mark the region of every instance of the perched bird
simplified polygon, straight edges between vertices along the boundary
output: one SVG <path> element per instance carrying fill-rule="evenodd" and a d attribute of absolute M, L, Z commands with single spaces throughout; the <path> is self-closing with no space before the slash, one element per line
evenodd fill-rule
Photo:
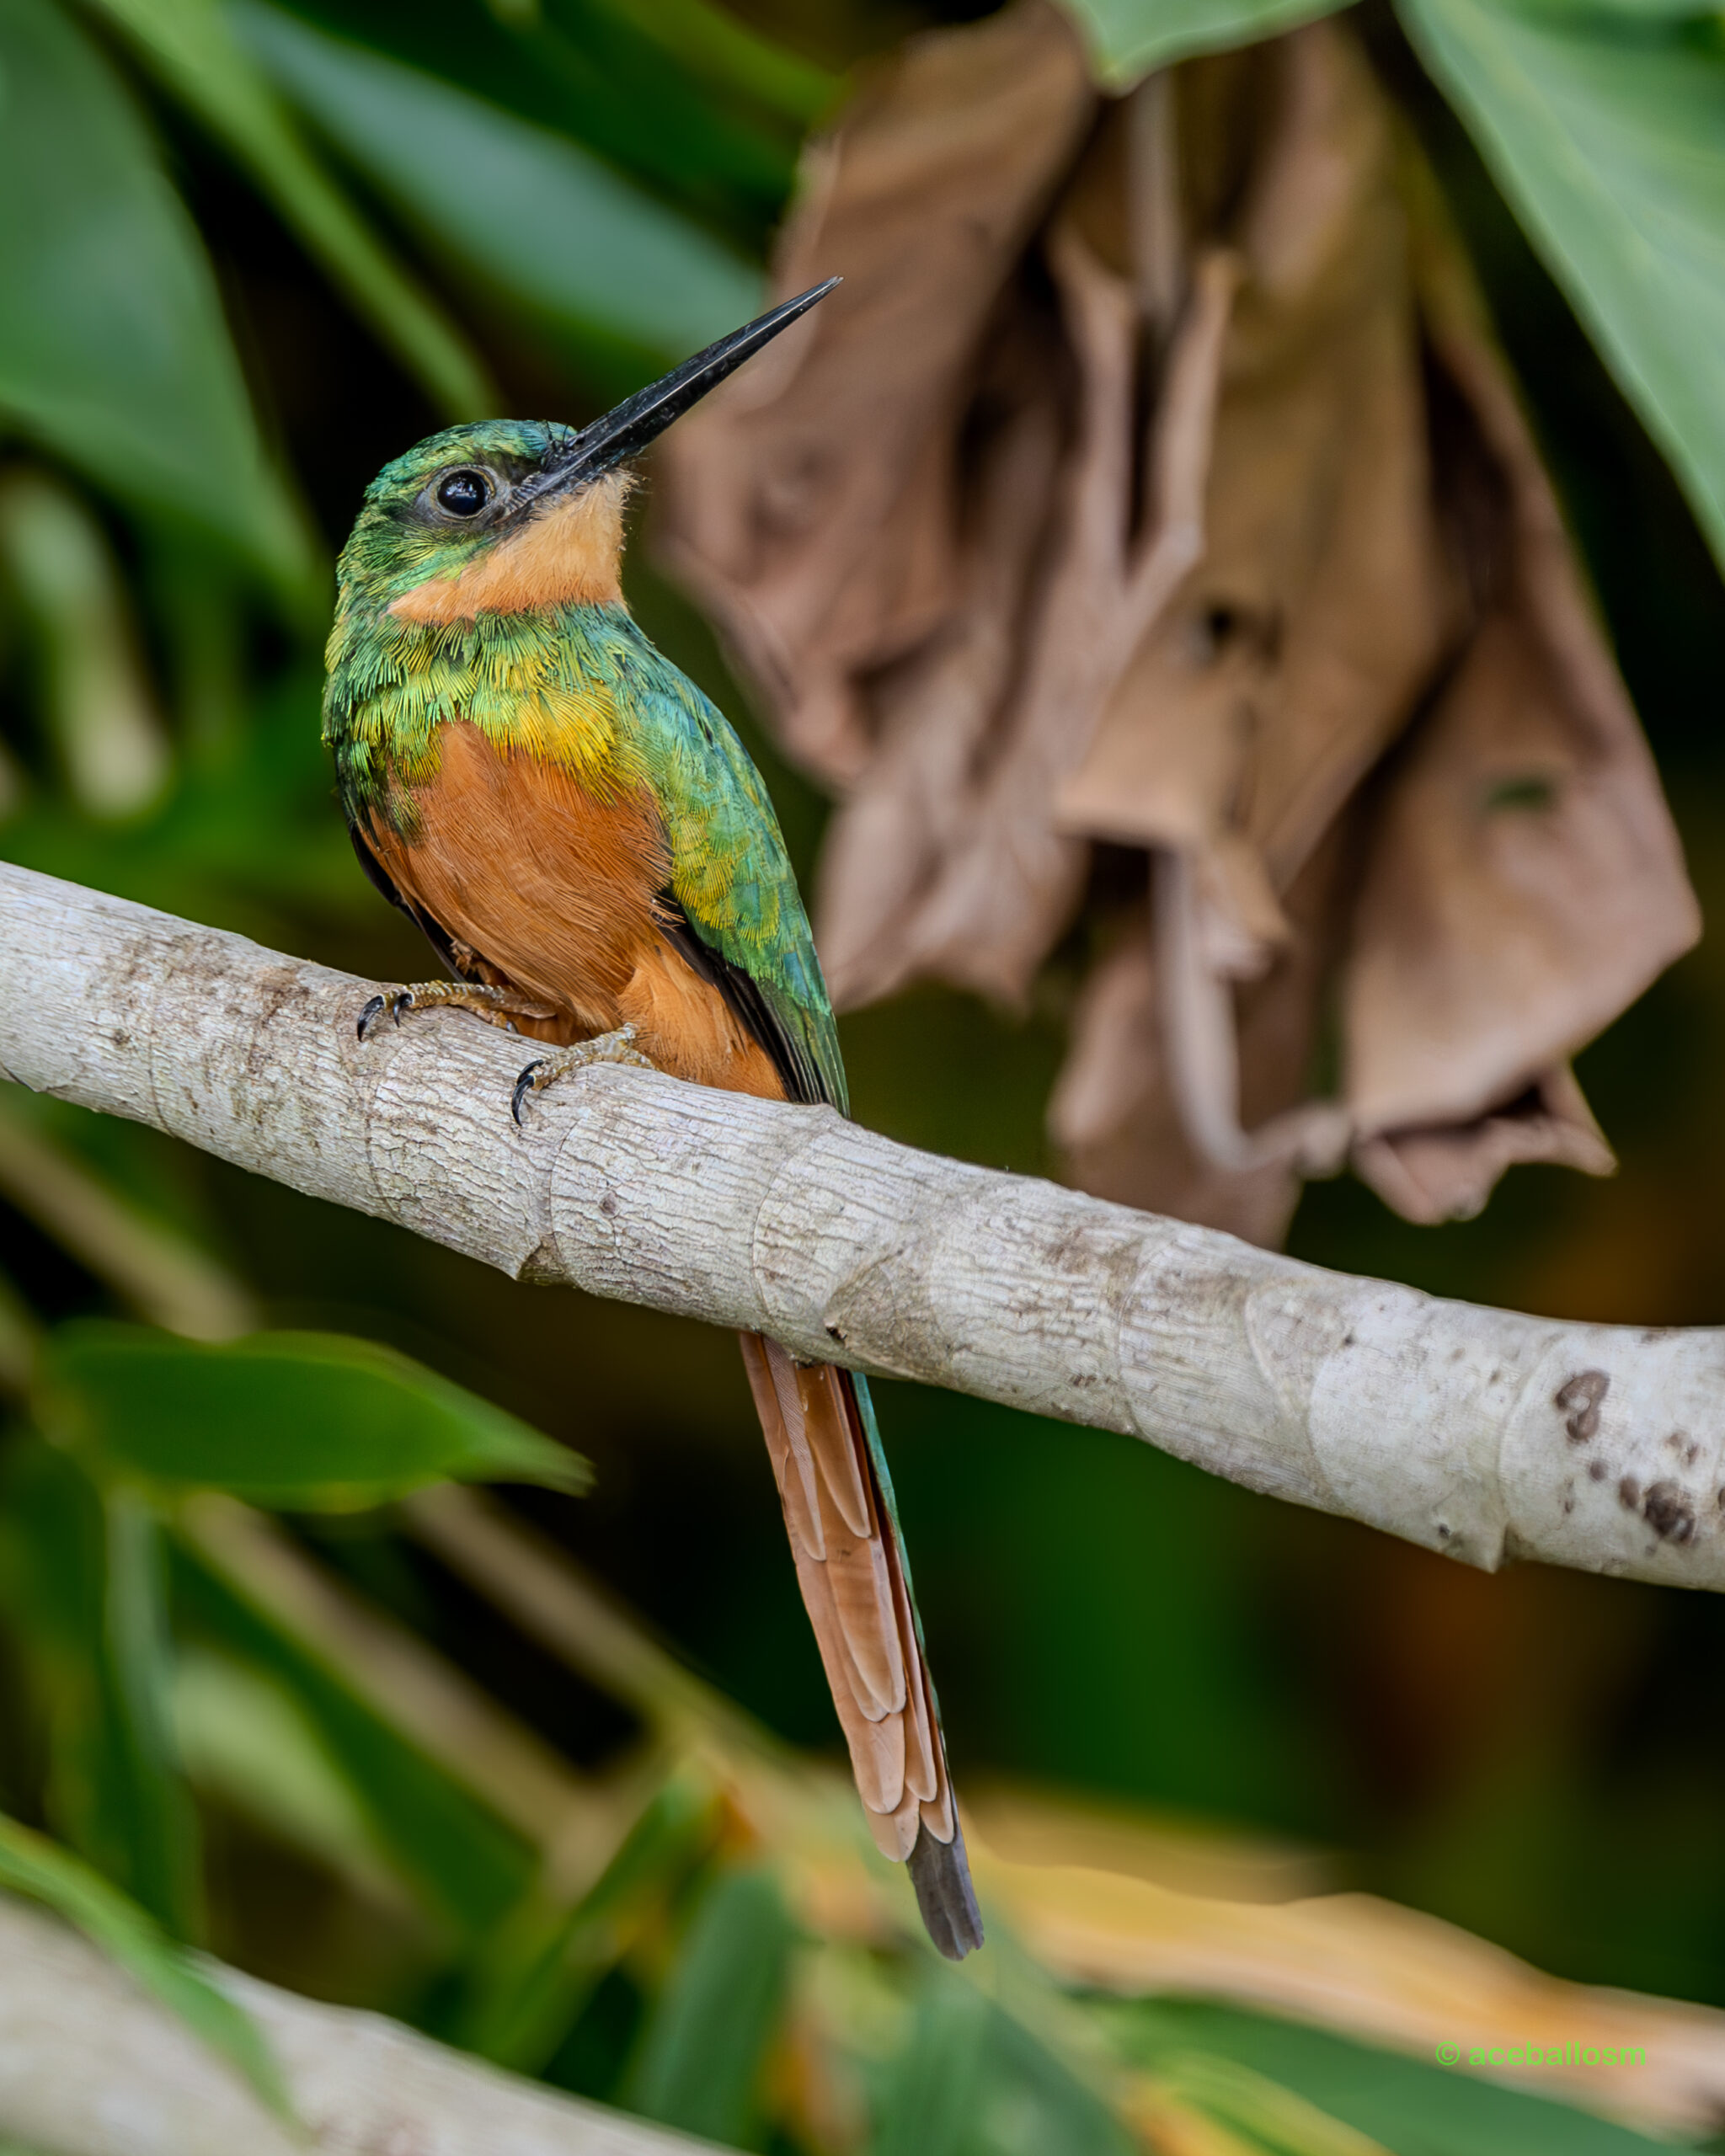
<path fill-rule="evenodd" d="M 821 970 L 771 800 L 726 718 L 641 633 L 619 588 L 628 459 L 838 282 L 833 279 L 724 339 L 581 431 L 539 422 L 485 422 L 437 434 L 387 466 L 371 487 L 339 563 L 338 608 L 328 645 L 324 725 L 355 851 L 372 883 L 422 927 L 454 978 L 387 990 L 360 1014 L 360 1035 L 413 1009 L 454 1005 L 552 1046 L 521 1073 L 511 1106 L 518 1121 L 536 1093 L 568 1071 L 598 1059 L 640 1063 L 708 1086 L 847 1110 L 845 1075 Z M 869 1823 L 884 1853 L 909 1865 L 927 1930 L 943 1952 L 959 1959 L 982 1939 L 889 1477 L 866 1380 L 833 1365 L 800 1364 L 775 1342 L 745 1333 L 742 1352 L 782 1502 L 797 1570 Z"/>

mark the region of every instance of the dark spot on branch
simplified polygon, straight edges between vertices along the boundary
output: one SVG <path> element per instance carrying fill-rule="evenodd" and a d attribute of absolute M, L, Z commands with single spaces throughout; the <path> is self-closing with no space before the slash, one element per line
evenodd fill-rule
<path fill-rule="evenodd" d="M 599 1209 L 606 1218 L 614 1217 L 619 1210 L 618 1200 L 614 1192 L 607 1189 L 599 1202 Z"/>
<path fill-rule="evenodd" d="M 1626 1476 L 1620 1481 L 1618 1486 L 1619 1502 L 1626 1508 L 1633 1511 L 1639 1510 L 1642 1493 L 1640 1484 L 1635 1477 Z"/>
<path fill-rule="evenodd" d="M 1589 1463 L 1587 1472 L 1590 1479 L 1597 1482 L 1605 1481 L 1608 1471 L 1606 1465 L 1603 1460 L 1596 1459 Z M 1722 1506 L 1725 1506 L 1725 1491 L 1722 1491 L 1720 1499 Z"/>
<path fill-rule="evenodd" d="M 1696 1529 L 1696 1515 L 1689 1495 L 1676 1482 L 1660 1480 L 1648 1488 L 1642 1507 L 1642 1516 L 1660 1540 L 1683 1545 L 1692 1540 Z"/>
<path fill-rule="evenodd" d="M 1553 1405 L 1567 1417 L 1565 1428 L 1572 1442 L 1586 1443 L 1596 1435 L 1599 1427 L 1600 1406 L 1610 1387 L 1610 1374 L 1598 1369 L 1586 1369 L 1570 1377 L 1553 1396 Z"/>

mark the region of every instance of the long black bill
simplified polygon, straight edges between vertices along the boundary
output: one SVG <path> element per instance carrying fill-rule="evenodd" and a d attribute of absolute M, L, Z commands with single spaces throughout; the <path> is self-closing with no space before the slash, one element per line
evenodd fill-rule
<path fill-rule="evenodd" d="M 820 302 L 842 280 L 836 275 L 785 302 L 701 351 L 575 435 L 555 462 L 549 464 L 537 481 L 517 491 L 515 505 L 525 506 L 525 495 L 541 497 L 593 479 L 643 451 L 650 442 L 779 334 Z"/>

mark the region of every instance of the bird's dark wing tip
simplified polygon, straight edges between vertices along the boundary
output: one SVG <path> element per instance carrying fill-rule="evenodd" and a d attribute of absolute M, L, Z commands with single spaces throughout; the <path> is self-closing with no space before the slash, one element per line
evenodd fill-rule
<path fill-rule="evenodd" d="M 932 1942 L 945 1957 L 957 1961 L 984 1944 L 983 1927 L 970 1877 L 962 1829 L 955 1821 L 953 1841 L 943 1844 L 922 1824 L 907 1863 L 923 1922 Z"/>

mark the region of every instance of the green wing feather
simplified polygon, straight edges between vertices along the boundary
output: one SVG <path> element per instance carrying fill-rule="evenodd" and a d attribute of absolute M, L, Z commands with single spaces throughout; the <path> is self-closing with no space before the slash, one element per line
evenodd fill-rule
<path fill-rule="evenodd" d="M 671 892 L 703 946 L 753 983 L 797 1069 L 802 1097 L 828 1102 L 848 1113 L 847 1092 L 835 1022 L 806 914 L 772 804 L 757 771 L 730 724 L 705 696 L 650 643 L 629 616 L 619 608 L 573 608 L 589 666 L 609 687 L 643 760 L 664 824 L 671 853 Z"/>

